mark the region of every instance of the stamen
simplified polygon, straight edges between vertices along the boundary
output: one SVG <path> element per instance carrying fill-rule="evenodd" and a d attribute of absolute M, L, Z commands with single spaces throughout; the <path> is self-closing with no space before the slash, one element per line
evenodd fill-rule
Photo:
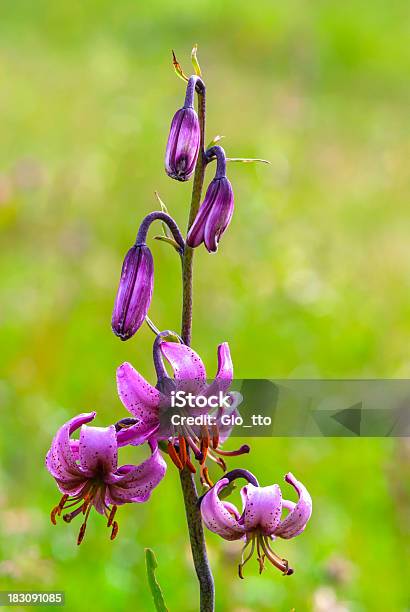
<path fill-rule="evenodd" d="M 50 517 L 52 524 L 56 525 L 57 524 L 56 519 L 56 515 L 59 515 L 60 513 L 60 509 L 58 505 L 51 510 Z"/>
<path fill-rule="evenodd" d="M 186 466 L 185 465 L 187 461 L 187 452 L 185 439 L 183 436 L 179 436 L 179 455 L 182 466 Z"/>
<path fill-rule="evenodd" d="M 249 445 L 244 444 L 246 445 L 242 445 L 239 449 L 231 451 L 227 451 L 220 449 L 216 449 L 214 446 L 214 452 L 222 456 L 238 456 L 244 454 L 250 453 L 250 449 Z"/>
<path fill-rule="evenodd" d="M 113 524 L 113 520 L 117 510 L 117 506 L 115 505 L 113 505 L 108 518 L 107 527 L 109 527 Z"/>
<path fill-rule="evenodd" d="M 182 470 L 183 466 L 179 457 L 172 443 L 168 441 L 167 449 L 170 457 L 173 462 L 179 470 Z"/>
<path fill-rule="evenodd" d="M 205 444 L 204 440 L 201 439 L 201 454 L 202 456 L 200 460 L 200 464 L 202 465 L 205 463 L 208 451 L 208 447 Z"/>
<path fill-rule="evenodd" d="M 285 559 L 279 557 L 271 548 L 267 536 L 261 536 L 260 539 L 261 545 L 269 561 L 276 567 L 283 572 L 283 575 L 292 575 L 295 571 L 291 568 L 289 568 L 288 561 Z"/>
<path fill-rule="evenodd" d="M 209 477 L 208 468 L 206 467 L 201 467 L 201 469 L 202 475 L 206 483 L 212 488 L 215 485 Z"/>
<path fill-rule="evenodd" d="M 69 497 L 69 495 L 68 494 L 64 494 L 61 499 L 58 505 L 59 510 L 58 514 L 60 515 L 62 510 L 64 507 Z"/>
<path fill-rule="evenodd" d="M 113 540 L 114 540 L 118 533 L 118 531 L 119 527 L 117 522 L 115 520 L 112 524 L 112 529 L 110 539 Z"/>
<path fill-rule="evenodd" d="M 77 541 L 77 545 L 80 545 L 84 537 L 86 528 L 86 522 L 85 522 L 81 525 Z"/>
<path fill-rule="evenodd" d="M 196 469 L 194 465 L 192 463 L 188 455 L 187 456 L 186 461 L 186 465 L 191 473 L 195 474 L 196 473 Z"/>
<path fill-rule="evenodd" d="M 257 555 L 258 555 L 257 559 L 259 563 L 259 573 L 260 575 L 263 571 L 264 567 L 264 562 L 265 556 L 261 551 L 260 547 L 261 543 L 261 539 L 258 534 L 257 539 Z"/>
<path fill-rule="evenodd" d="M 244 580 L 243 572 L 243 568 L 244 566 L 249 560 L 252 556 L 254 552 L 255 546 L 255 537 L 256 536 L 252 535 L 252 539 L 247 541 L 244 546 L 242 550 L 241 557 L 241 562 L 238 567 L 238 573 L 240 578 Z M 244 555 L 245 551 L 249 545 L 251 542 L 251 548 L 250 552 L 246 558 L 244 560 Z"/>
<path fill-rule="evenodd" d="M 216 449 L 218 447 L 219 441 L 219 431 L 217 426 L 216 425 L 212 425 L 210 429 L 211 429 L 212 441 L 212 445 L 213 449 Z"/>
<path fill-rule="evenodd" d="M 196 459 L 200 461 L 202 458 L 202 454 L 200 450 L 192 439 L 191 436 L 185 436 L 186 441 L 192 450 L 194 454 Z"/>

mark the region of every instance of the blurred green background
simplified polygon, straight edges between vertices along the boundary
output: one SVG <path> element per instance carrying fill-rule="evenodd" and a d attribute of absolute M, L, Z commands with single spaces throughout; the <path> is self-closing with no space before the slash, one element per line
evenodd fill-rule
<path fill-rule="evenodd" d="M 151 546 L 159 559 L 159 576 L 170 610 L 197 610 L 197 589 L 190 558 L 178 476 L 172 465 L 148 504 L 119 509 L 120 535 L 111 543 L 103 520 L 94 513 L 81 548 L 75 544 L 79 523 L 51 525 L 48 514 L 60 496 L 43 463 L 53 433 L 65 420 L 82 411 L 98 410 L 98 426 L 126 416 L 116 394 L 114 369 L 126 359 L 153 381 L 150 331 L 144 327 L 133 340 L 122 344 L 110 331 L 111 311 L 123 256 L 134 238 L 141 217 L 156 207 L 153 192 L 157 189 L 181 227 L 185 226 L 191 185 L 174 182 L 163 173 L 163 156 L 171 116 L 183 101 L 184 85 L 171 71 L 171 47 L 188 72 L 191 45 L 196 42 L 208 89 L 208 140 L 220 133 L 229 156 L 267 157 L 272 166 L 231 165 L 228 170 L 236 195 L 236 213 L 216 257 L 199 248 L 196 259 L 194 345 L 212 373 L 216 367 L 216 344 L 229 340 L 237 377 L 409 377 L 410 298 L 409 133 L 410 14 L 408 1 L 276 2 L 153 0 L 149 3 L 100 0 L 67 3 L 48 0 L 3 0 L 0 9 L 1 144 L 0 191 L 1 378 L 0 383 L 0 589 L 64 589 L 68 610 L 152 610 L 145 577 L 143 548 Z M 239 546 L 206 534 L 217 587 L 217 609 L 232 612 L 283 610 L 331 611 L 408 610 L 410 475 L 410 447 L 404 439 L 254 439 L 250 456 L 229 463 L 256 471 L 262 484 L 278 483 L 289 469 L 306 484 L 314 499 L 314 514 L 304 536 L 275 547 L 297 571 L 287 579 L 271 568 L 258 577 L 256 561 L 248 563 L 244 582 L 236 574 Z M 157 272 L 151 316 L 160 328 L 179 328 L 180 280 L 176 254 L 166 245 L 152 241 Z"/>

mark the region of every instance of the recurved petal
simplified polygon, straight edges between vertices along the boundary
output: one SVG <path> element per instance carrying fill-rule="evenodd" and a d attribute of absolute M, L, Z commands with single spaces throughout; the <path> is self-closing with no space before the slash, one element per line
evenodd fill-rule
<path fill-rule="evenodd" d="M 158 430 L 159 426 L 158 422 L 153 425 L 146 424 L 141 421 L 130 427 L 124 428 L 117 432 L 117 445 L 120 447 L 128 444 L 136 446 L 140 445 L 145 442 L 155 434 Z"/>
<path fill-rule="evenodd" d="M 230 502 L 224 502 L 219 499 L 219 494 L 222 489 L 229 484 L 228 478 L 222 478 L 204 496 L 201 503 L 201 512 L 203 520 L 208 529 L 227 540 L 236 540 L 242 538 L 245 532 L 244 527 L 238 523 L 239 513 L 235 507 Z"/>
<path fill-rule="evenodd" d="M 280 521 L 282 510 L 282 495 L 279 486 L 275 484 L 267 487 L 255 487 L 251 483 L 242 488 L 241 493 L 244 506 L 243 513 L 239 521 L 245 527 L 246 531 L 252 531 L 257 528 L 261 530 L 264 535 L 269 535 L 273 534 Z"/>
<path fill-rule="evenodd" d="M 283 521 L 281 521 L 275 531 L 275 535 L 285 539 L 289 539 L 298 535 L 304 530 L 312 512 L 312 499 L 306 488 L 289 472 L 285 477 L 285 481 L 292 485 L 298 494 L 299 498 L 297 503 L 289 502 L 285 499 L 283 503 L 284 507 L 289 508 L 290 512 Z"/>
<path fill-rule="evenodd" d="M 225 177 L 216 180 L 220 183 L 217 195 L 207 218 L 204 233 L 204 242 L 206 247 L 209 252 L 215 252 L 217 251 L 220 238 L 230 223 L 234 209 L 234 197 L 232 187 L 229 180 Z"/>
<path fill-rule="evenodd" d="M 123 404 L 130 413 L 148 426 L 153 426 L 158 420 L 158 407 L 160 399 L 160 392 L 143 378 L 129 363 L 125 362 L 117 370 L 117 386 L 119 396 Z"/>
<path fill-rule="evenodd" d="M 83 476 L 83 472 L 77 463 L 70 446 L 70 435 L 82 425 L 91 421 L 95 418 L 96 412 L 82 413 L 65 423 L 57 432 L 52 442 L 51 447 L 46 456 L 46 467 L 53 477 L 59 480 L 60 482 L 69 481 Z"/>
<path fill-rule="evenodd" d="M 218 367 L 215 379 L 209 386 L 207 390 L 207 395 L 217 395 L 221 390 L 224 394 L 228 390 L 232 382 L 233 376 L 233 366 L 228 343 L 224 342 L 218 346 L 217 357 L 218 355 Z"/>
<path fill-rule="evenodd" d="M 206 382 L 206 372 L 204 364 L 198 354 L 186 345 L 174 342 L 163 342 L 159 345 L 164 356 L 170 364 L 173 370 L 176 381 L 191 383 L 190 382 L 200 386 Z"/>
<path fill-rule="evenodd" d="M 84 425 L 81 429 L 79 447 L 79 454 L 80 464 L 85 473 L 90 476 L 106 475 L 116 470 L 118 457 L 116 433 L 115 426 L 113 425 L 104 428 L 100 427 L 92 427 Z"/>
<path fill-rule="evenodd" d="M 166 463 L 160 453 L 156 442 L 150 440 L 151 456 L 139 465 L 129 465 L 121 467 L 117 470 L 116 474 L 111 475 L 108 483 L 106 495 L 106 502 L 109 504 L 123 504 L 129 502 L 144 502 L 148 500 L 153 490 L 163 478 L 166 472 Z"/>

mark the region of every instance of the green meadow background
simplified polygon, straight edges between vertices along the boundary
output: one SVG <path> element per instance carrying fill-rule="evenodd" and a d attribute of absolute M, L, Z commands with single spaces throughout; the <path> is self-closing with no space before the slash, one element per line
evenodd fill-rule
<path fill-rule="evenodd" d="M 185 228 L 191 185 L 169 180 L 162 167 L 170 118 L 183 101 L 184 85 L 171 70 L 172 47 L 188 72 L 191 46 L 196 42 L 208 90 L 207 139 L 222 133 L 228 156 L 267 157 L 271 166 L 230 164 L 229 173 L 236 196 L 235 216 L 216 257 L 197 249 L 193 347 L 202 355 L 211 376 L 216 367 L 216 344 L 229 340 L 237 377 L 409 377 L 410 294 L 409 137 L 410 10 L 407 0 L 329 2 L 277 1 L 172 2 L 3 0 L 0 9 L 0 232 L 1 367 L 0 394 L 0 589 L 65 590 L 67 611 L 153 610 L 145 578 L 144 547 L 153 547 L 159 561 L 158 576 L 170 610 L 197 611 L 197 587 L 191 562 L 178 477 L 173 464 L 148 504 L 123 507 L 118 512 L 120 533 L 112 543 L 103 519 L 93 512 L 82 547 L 75 546 L 79 523 L 51 525 L 48 514 L 60 497 L 43 459 L 57 426 L 81 411 L 98 410 L 97 425 L 106 425 L 127 415 L 116 395 L 115 368 L 127 359 L 153 383 L 152 334 L 146 326 L 130 341 L 122 344 L 110 331 L 111 312 L 123 256 L 133 241 L 141 218 L 156 207 L 153 191 L 157 190 L 180 225 Z M 288 579 L 270 567 L 259 577 L 256 561 L 247 564 L 243 582 L 236 575 L 239 546 L 206 534 L 217 590 L 217 610 L 230 612 L 269 611 L 357 612 L 409 610 L 410 447 L 406 439 L 287 439 L 253 439 L 251 455 L 228 462 L 255 471 L 262 484 L 280 483 L 289 469 L 306 484 L 314 499 L 314 513 L 304 536 L 275 546 L 296 570 Z M 177 258 L 170 246 L 151 240 L 156 269 L 154 297 L 150 315 L 160 328 L 178 329 L 180 312 L 180 273 Z M 139 460 L 144 452 L 125 450 L 124 462 Z"/>

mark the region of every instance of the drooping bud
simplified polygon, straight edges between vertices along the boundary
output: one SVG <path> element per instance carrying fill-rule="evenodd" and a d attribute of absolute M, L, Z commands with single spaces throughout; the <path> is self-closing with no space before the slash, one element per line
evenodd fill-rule
<path fill-rule="evenodd" d="M 191 247 L 198 247 L 203 241 L 208 252 L 216 252 L 220 238 L 230 223 L 233 214 L 234 206 L 234 196 L 231 184 L 226 175 L 226 161 L 225 154 L 221 146 L 214 146 L 206 153 L 212 157 L 217 157 L 217 169 L 215 177 L 209 185 L 203 202 L 200 207 L 197 215 L 189 231 L 187 238 L 187 244 Z"/>
<path fill-rule="evenodd" d="M 195 88 L 198 82 L 203 83 L 197 76 L 193 76 L 189 80 L 186 93 L 186 97 L 184 106 L 176 112 L 173 118 L 166 148 L 165 161 L 165 168 L 167 173 L 170 177 L 180 181 L 186 181 L 191 177 L 195 169 L 200 147 L 200 129 L 198 117 L 193 105 L 194 99 Z"/>
<path fill-rule="evenodd" d="M 122 268 L 120 280 L 114 307 L 112 319 L 112 331 L 124 341 L 132 337 L 143 323 L 149 308 L 152 296 L 154 278 L 153 271 L 153 259 L 149 248 L 144 243 L 134 245 L 126 254 Z"/>

